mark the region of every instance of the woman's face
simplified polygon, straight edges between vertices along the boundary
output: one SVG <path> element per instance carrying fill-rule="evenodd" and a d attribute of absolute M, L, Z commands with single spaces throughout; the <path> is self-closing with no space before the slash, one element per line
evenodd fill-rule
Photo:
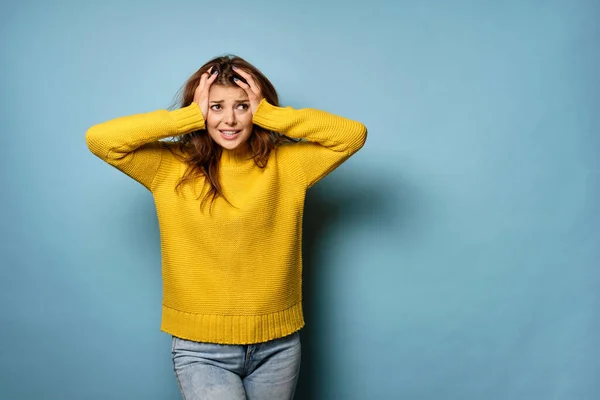
<path fill-rule="evenodd" d="M 222 147 L 229 150 L 236 150 L 245 149 L 246 143 L 252 132 L 253 128 L 252 116 L 249 99 L 245 91 L 240 87 L 217 85 L 211 85 L 209 93 L 209 97 L 208 110 L 206 118 L 206 127 L 209 134 L 214 141 Z"/>

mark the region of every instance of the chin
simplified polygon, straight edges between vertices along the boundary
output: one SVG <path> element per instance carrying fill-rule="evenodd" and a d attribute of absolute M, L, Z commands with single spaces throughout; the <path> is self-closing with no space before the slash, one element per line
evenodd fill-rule
<path fill-rule="evenodd" d="M 231 150 L 236 148 L 240 146 L 240 142 L 237 140 L 230 141 L 219 138 L 220 140 L 215 141 L 222 147 Z"/>

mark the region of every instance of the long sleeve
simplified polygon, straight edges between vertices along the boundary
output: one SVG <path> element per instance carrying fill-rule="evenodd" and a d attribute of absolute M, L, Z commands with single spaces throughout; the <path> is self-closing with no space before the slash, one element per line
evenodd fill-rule
<path fill-rule="evenodd" d="M 164 151 L 168 151 L 160 144 L 159 140 L 169 137 L 176 136 L 195 131 L 205 127 L 203 114 L 195 102 L 190 105 L 173 111 L 159 110 L 148 113 L 126 116 L 107 121 L 93 126 L 86 131 L 86 142 L 91 152 L 109 164 L 120 170 L 143 185 L 150 190 L 155 177 L 158 171 Z"/>
<path fill-rule="evenodd" d="M 312 108 L 294 109 L 290 107 L 277 107 L 270 104 L 263 98 L 260 103 L 253 117 L 253 122 L 269 130 L 281 133 L 293 138 L 304 139 L 303 141 L 293 145 L 289 152 L 294 154 L 306 178 L 307 187 L 310 187 L 327 175 L 360 149 L 364 145 L 367 135 L 367 128 L 362 123 Z"/>

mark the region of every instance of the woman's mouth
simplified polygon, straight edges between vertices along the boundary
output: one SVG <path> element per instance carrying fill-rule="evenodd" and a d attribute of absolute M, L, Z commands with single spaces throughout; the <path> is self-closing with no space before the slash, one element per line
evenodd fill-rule
<path fill-rule="evenodd" d="M 231 140 L 236 138 L 241 131 L 242 130 L 220 130 L 218 131 L 222 134 L 220 135 L 227 140 Z"/>

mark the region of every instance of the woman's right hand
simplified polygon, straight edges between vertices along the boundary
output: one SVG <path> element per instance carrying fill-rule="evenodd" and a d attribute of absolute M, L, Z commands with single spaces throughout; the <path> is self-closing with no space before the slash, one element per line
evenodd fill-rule
<path fill-rule="evenodd" d="M 217 77 L 218 71 L 211 67 L 208 71 L 202 74 L 201 77 L 200 82 L 195 91 L 193 100 L 200 108 L 205 120 L 207 118 L 208 108 L 209 93 L 210 87 Z"/>

